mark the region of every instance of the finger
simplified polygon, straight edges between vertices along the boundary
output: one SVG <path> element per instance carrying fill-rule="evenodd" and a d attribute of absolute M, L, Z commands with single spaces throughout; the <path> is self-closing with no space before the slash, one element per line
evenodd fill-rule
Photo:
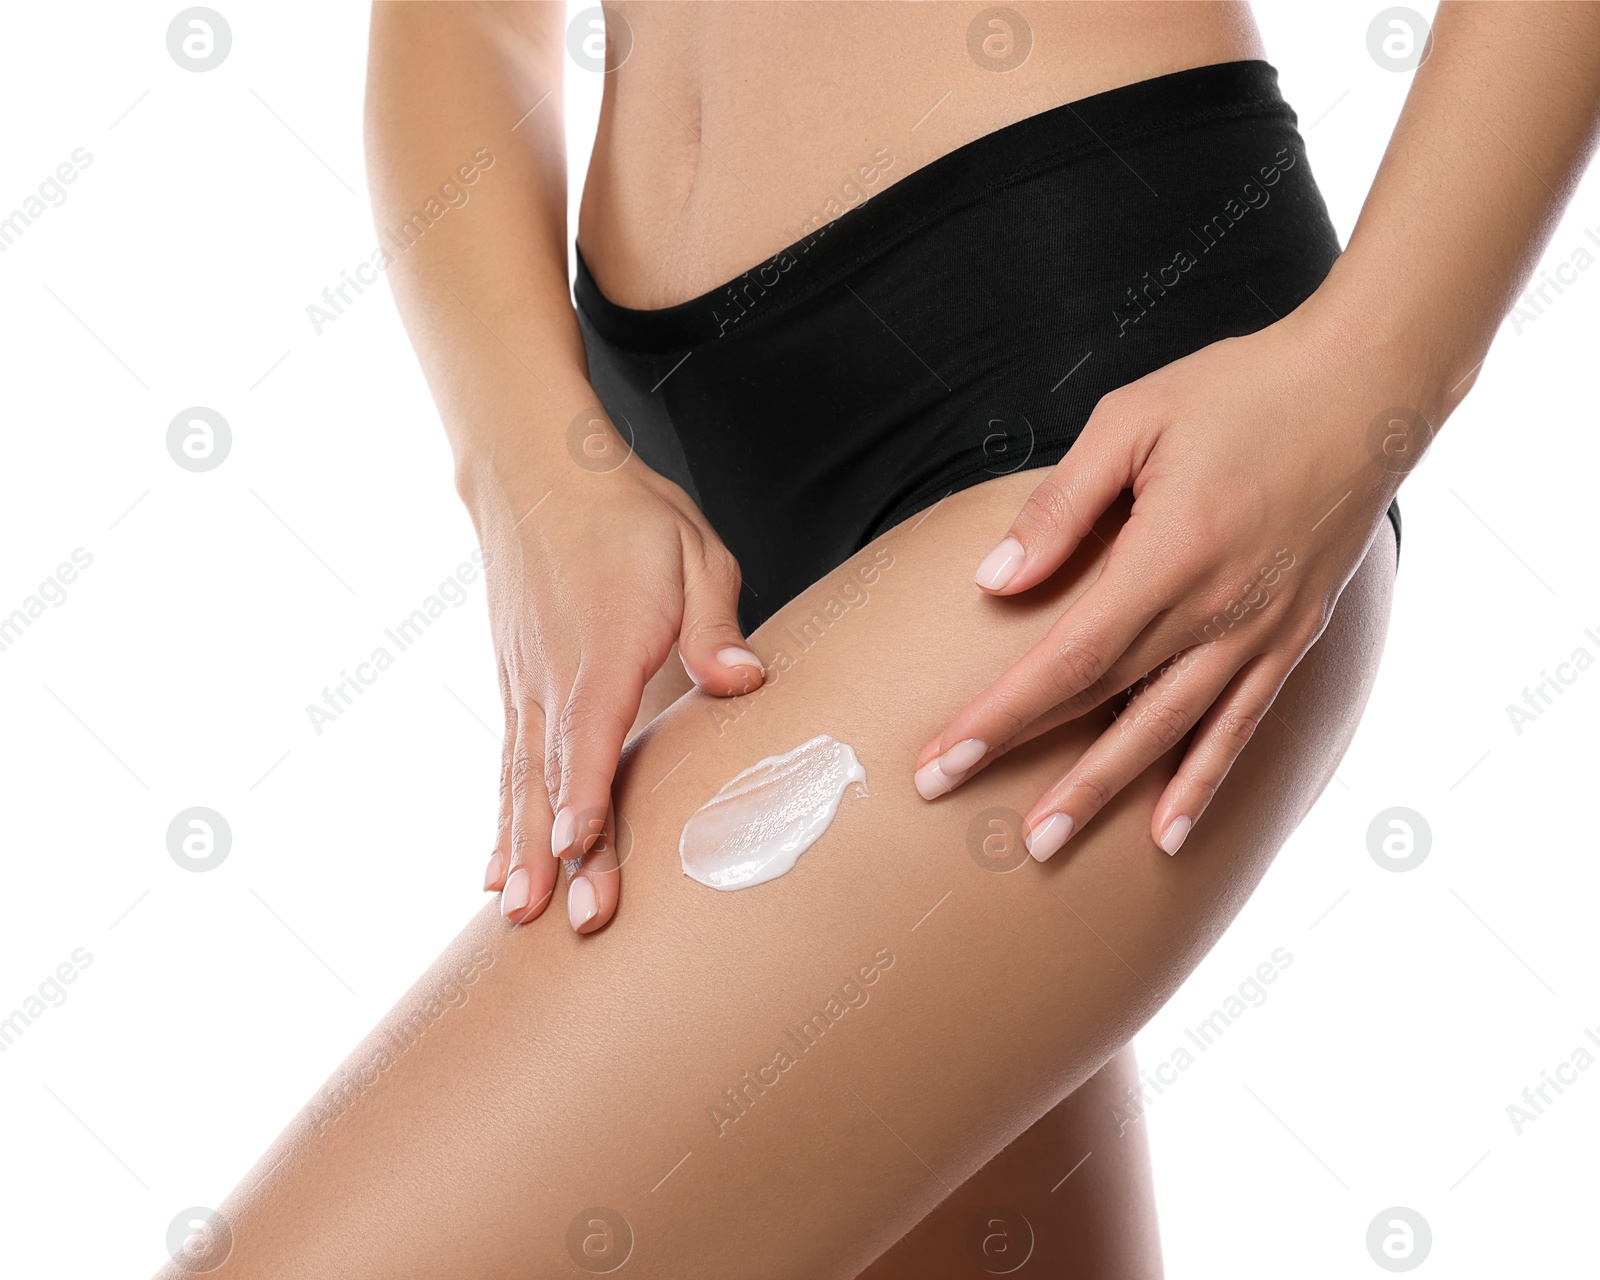
<path fill-rule="evenodd" d="M 1106 682 L 1106 689 L 1115 686 L 1114 692 L 1084 693 L 1050 708 L 998 746 L 979 756 L 976 764 L 962 767 L 975 751 L 941 753 L 935 744 L 929 744 L 918 759 L 917 788 L 930 800 L 971 780 L 991 763 L 1065 723 L 1079 718 L 1104 702 L 1130 694 L 1133 687 L 1153 682 L 1170 663 L 1191 660 L 1188 650 L 1174 650 L 1179 634 L 1178 630 L 1151 630 L 1145 634 L 1157 637 L 1147 642 L 1142 639 L 1128 652 L 1137 656 L 1120 663 Z"/>
<path fill-rule="evenodd" d="M 548 792 L 544 776 L 544 714 L 537 704 L 527 700 L 519 706 L 511 785 L 513 813 L 511 827 L 509 866 L 501 896 L 501 913 L 514 924 L 522 924 L 542 914 L 553 895 L 557 868 L 546 852 L 551 819 Z"/>
<path fill-rule="evenodd" d="M 973 577 L 977 585 L 995 594 L 1010 595 L 1032 587 L 1054 573 L 1093 530 L 1097 521 L 1123 490 L 1132 487 L 1138 468 L 1134 431 L 1135 419 L 1123 392 L 1103 397 L 1070 450 L 1029 495 L 1005 538 L 981 561 Z"/>
<path fill-rule="evenodd" d="M 628 665 L 612 661 L 603 666 L 581 664 L 557 723 L 549 727 L 558 740 L 559 770 L 555 813 L 550 832 L 550 852 L 557 857 L 574 857 L 588 850 L 601 835 L 610 809 L 610 790 L 626 736 L 640 707 L 646 678 L 644 663 Z"/>
<path fill-rule="evenodd" d="M 1104 675 L 1079 692 L 1064 698 L 1056 710 L 1064 713 L 1062 719 L 1075 719 L 1143 681 L 1147 683 L 1167 664 L 1230 633 L 1241 617 L 1232 611 L 1238 604 L 1237 599 L 1220 612 L 1195 614 L 1192 602 L 1158 612 L 1151 624 L 1127 648 Z M 1176 594 L 1181 589 L 1176 575 L 1165 590 L 1157 588 L 1154 599 Z M 1259 619 L 1232 633 L 1232 640 L 1240 640 L 1252 630 L 1260 633 Z"/>
<path fill-rule="evenodd" d="M 502 667 L 500 682 L 505 715 L 499 789 L 499 809 L 495 844 L 485 870 L 483 890 L 500 892 L 510 868 L 511 834 L 513 811 L 512 784 L 512 769 L 516 742 L 517 714 L 507 675 Z"/>
<path fill-rule="evenodd" d="M 763 663 L 749 648 L 736 619 L 741 579 L 736 560 L 718 543 L 711 546 L 685 546 L 684 618 L 677 643 L 680 659 L 690 678 L 703 690 L 719 697 L 750 693 L 764 681 Z"/>
<path fill-rule="evenodd" d="M 1170 615 L 1161 615 L 1130 646 L 1102 677 L 1083 690 L 1063 699 L 1058 708 L 1064 719 L 1074 719 L 1129 692 L 1142 682 L 1151 682 L 1171 662 L 1181 659 L 1188 650 L 1184 646 L 1193 641 L 1189 629 L 1170 624 Z"/>
<path fill-rule="evenodd" d="M 1168 855 L 1175 855 L 1199 819 L 1280 692 L 1296 663 L 1267 654 L 1246 664 L 1200 722 L 1176 774 L 1166 788 L 1152 816 L 1152 837 Z"/>
<path fill-rule="evenodd" d="M 1155 574 L 1142 568 L 1122 569 L 1114 559 L 1081 597 L 1071 605 L 1040 641 L 964 708 L 938 738 L 921 750 L 916 778 L 919 793 L 931 800 L 960 784 L 962 769 L 991 750 L 1000 751 L 1039 717 L 1072 699 L 1093 707 L 1128 686 L 1128 672 L 1137 662 L 1116 665 L 1171 600 L 1171 587 Z M 1156 649 L 1149 646 L 1141 656 L 1150 656 Z"/>
<path fill-rule="evenodd" d="M 942 760 L 936 755 L 921 762 L 915 776 L 916 786 L 925 799 L 934 799 L 957 786 L 965 784 L 1007 753 L 1014 750 L 1077 717 L 1078 713 L 1056 706 L 1039 717 L 999 747 L 980 756 L 976 763 L 964 768 L 960 767 L 972 752 Z M 930 770 L 929 766 L 936 759 L 941 768 Z M 924 756 L 930 756 L 929 749 L 924 749 Z"/>
<path fill-rule="evenodd" d="M 598 838 L 588 851 L 580 857 L 566 859 L 562 863 L 567 882 L 567 907 L 569 924 L 579 934 L 588 934 L 602 928 L 615 914 L 620 888 L 620 853 L 614 832 L 616 821 L 614 815 L 609 815 Z"/>
<path fill-rule="evenodd" d="M 1056 784 L 1036 803 L 1025 820 L 1024 843 L 1039 862 L 1048 859 L 1084 827 L 1120 791 L 1180 742 L 1226 687 L 1241 665 L 1237 650 L 1214 645 L 1197 652 L 1191 661 L 1174 663 L 1138 695 L 1112 726 L 1103 733 Z"/>
<path fill-rule="evenodd" d="M 686 693 L 695 687 L 681 661 L 675 661 L 677 649 L 674 641 L 661 667 L 645 684 L 640 707 L 627 736 L 630 742 L 642 732 L 649 723 Z"/>

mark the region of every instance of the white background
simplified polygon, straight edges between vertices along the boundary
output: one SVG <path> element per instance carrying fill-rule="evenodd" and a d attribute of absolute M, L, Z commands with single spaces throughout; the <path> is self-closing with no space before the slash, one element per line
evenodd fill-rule
<path fill-rule="evenodd" d="M 227 4 L 233 52 L 205 75 L 179 69 L 164 46 L 174 7 L 9 5 L 0 53 L 0 214 L 15 207 L 80 146 L 94 161 L 0 257 L 5 464 L 0 470 L 0 615 L 10 613 L 79 546 L 94 562 L 0 658 L 0 785 L 5 789 L 0 1017 L 82 947 L 93 962 L 1 1055 L 0 1270 L 19 1277 L 145 1275 L 160 1263 L 167 1223 L 183 1207 L 216 1204 L 322 1080 L 473 912 L 494 821 L 499 716 L 481 582 L 319 737 L 304 712 L 475 547 L 433 406 L 382 283 L 317 336 L 305 308 L 375 247 L 360 146 L 366 15 L 358 6 Z M 1420 1211 L 1435 1235 L 1424 1275 L 1560 1275 L 1589 1257 L 1600 1069 L 1589 1070 L 1518 1136 L 1505 1110 L 1600 1025 L 1595 959 L 1597 670 L 1517 735 L 1505 708 L 1581 645 L 1600 658 L 1593 485 L 1600 468 L 1592 381 L 1600 308 L 1600 269 L 1587 272 L 1519 335 L 1504 327 L 1474 392 L 1404 491 L 1406 539 L 1388 651 L 1364 724 L 1335 781 L 1226 938 L 1138 1041 L 1152 1067 L 1278 946 L 1293 965 L 1150 1109 L 1166 1249 L 1173 1276 L 1381 1275 L 1364 1249 L 1367 1223 L 1391 1204 Z M 1370 60 L 1364 34 L 1377 7 L 1279 3 L 1257 13 L 1342 239 L 1348 236 L 1410 79 Z M 185 472 L 165 452 L 167 423 L 191 405 L 212 406 L 232 424 L 233 452 L 213 473 Z M 195 804 L 221 811 L 234 833 L 228 861 L 205 875 L 182 870 L 166 853 L 168 822 Z M 1434 845 L 1420 868 L 1397 875 L 1368 856 L 1368 823 L 1395 804 L 1424 814 Z M 1600 222 L 1600 175 L 1581 185 L 1543 263 L 1566 261 Z M 573 169 L 581 174 L 600 86 L 569 69 Z"/>

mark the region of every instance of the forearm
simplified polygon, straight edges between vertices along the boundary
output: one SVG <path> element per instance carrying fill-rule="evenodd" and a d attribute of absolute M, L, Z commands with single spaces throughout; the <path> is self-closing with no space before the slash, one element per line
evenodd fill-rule
<path fill-rule="evenodd" d="M 562 10 L 559 5 L 378 3 L 373 11 L 366 110 L 366 146 L 375 217 L 395 298 L 438 405 L 455 454 L 457 485 L 477 516 L 486 489 L 503 489 L 512 476 L 538 488 L 564 447 L 563 428 L 577 411 L 594 403 L 566 272 L 565 163 L 561 101 Z"/>
<path fill-rule="evenodd" d="M 1495 334 L 1532 269 L 1593 150 L 1600 99 L 1600 4 L 1468 2 L 1449 0 L 1438 8 L 1431 53 L 1419 71 L 1348 246 L 1318 296 L 1319 313 L 1332 319 L 1344 342 L 1361 353 L 1404 351 L 1413 398 L 1407 402 L 1438 425 L 1464 395 Z"/>

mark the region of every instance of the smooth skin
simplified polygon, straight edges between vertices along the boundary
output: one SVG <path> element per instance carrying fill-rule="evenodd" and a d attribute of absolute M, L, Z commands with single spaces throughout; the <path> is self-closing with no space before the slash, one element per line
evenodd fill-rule
<path fill-rule="evenodd" d="M 1600 115 L 1600 4 L 1446 4 L 1439 7 L 1431 44 L 1345 254 L 1307 304 L 1258 334 L 1214 344 L 1103 397 L 1071 451 L 1029 497 L 1004 538 L 976 567 L 977 585 L 1002 596 L 1028 591 L 1073 552 L 1108 505 L 1130 490 L 1136 504 L 1112 551 L 1111 570 L 918 754 L 923 790 L 943 794 L 1039 721 L 1092 708 L 1158 671 L 1141 693 L 1143 714 L 1100 741 L 1035 801 L 1026 819 L 1029 848 L 1041 860 L 1057 852 L 1181 734 L 1197 730 L 1152 816 L 1151 838 L 1174 855 L 1200 820 L 1286 679 L 1324 626 L 1392 496 L 1474 382 L 1498 326 L 1525 282 L 1594 147 Z M 1295 563 L 1286 588 L 1259 604 L 1261 576 L 1286 548 Z"/>
<path fill-rule="evenodd" d="M 685 674 L 711 695 L 736 695 L 760 684 L 735 621 L 739 570 L 683 493 L 637 465 L 600 479 L 567 466 L 567 426 L 594 408 L 567 292 L 560 84 L 566 56 L 561 5 L 376 5 L 368 93 L 368 166 L 379 227 L 396 228 L 466 159 L 479 157 L 469 203 L 456 205 L 388 273 L 456 453 L 458 486 L 490 557 L 488 593 L 506 718 L 499 833 L 483 879 L 510 920 L 528 923 L 556 897 L 557 865 L 545 848 L 569 852 L 600 835 L 623 726 L 644 723 L 683 689 Z M 624 74 L 611 75 L 585 194 L 581 242 L 607 293 L 629 306 L 666 305 L 704 290 L 790 242 L 794 218 L 829 196 L 818 176 L 849 169 L 864 136 L 893 147 L 898 176 L 992 130 L 1070 99 L 1192 65 L 1262 55 L 1247 8 L 1236 4 L 1055 5 L 1031 14 L 1040 56 L 1001 78 L 974 66 L 965 50 L 966 9 L 945 5 L 853 7 L 848 40 L 841 45 L 838 5 L 654 5 L 622 9 L 638 37 Z M 1159 1274 L 1153 1195 L 1140 1137 L 1120 1142 L 1121 1160 L 1093 1160 L 1043 1206 L 1078 1239 L 1084 1258 L 1116 1261 L 1115 1275 Z M 988 1179 L 1039 1181 L 1063 1153 L 1058 1138 L 1103 1124 L 1095 1089 L 1085 1089 L 963 1192 L 981 1197 Z M 618 904 L 621 883 L 609 841 L 598 840 L 581 863 L 568 858 L 567 924 L 587 934 L 606 926 Z M 830 66 L 855 86 L 843 99 L 782 50 L 831 47 Z M 775 150 L 771 108 L 781 100 L 810 121 Z M 1119 1094 L 1138 1076 L 1129 1045 L 1107 1066 L 1103 1086 Z M 935 112 L 901 119 L 907 101 L 939 104 Z"/>
<path fill-rule="evenodd" d="M 1248 739 L 1284 715 L 1278 688 L 1342 605 L 1383 526 L 1386 499 L 1470 381 L 1592 148 L 1600 48 L 1594 5 L 1447 5 L 1351 247 L 1312 302 L 1261 334 L 1208 348 L 1103 401 L 1081 443 L 1046 482 L 992 522 L 1019 547 L 1009 582 L 982 573 L 985 590 L 1033 595 L 1123 486 L 1133 489 L 1135 519 L 1111 529 L 1113 569 L 1073 611 L 1040 621 L 1028 647 L 998 664 L 907 766 L 918 774 L 953 751 L 943 783 L 972 788 L 1007 749 L 1086 708 L 1073 733 L 1098 725 L 1102 735 L 1038 788 L 1022 828 L 1038 857 L 1086 836 L 1167 761 L 1145 838 L 1174 849 L 1190 834 Z M 651 679 L 674 650 L 705 692 L 727 698 L 759 685 L 734 619 L 738 569 L 682 493 L 639 466 L 600 478 L 566 467 L 567 424 L 594 408 L 567 296 L 559 89 L 563 36 L 560 6 L 405 5 L 374 10 L 368 151 L 380 224 L 395 225 L 475 148 L 491 143 L 495 165 L 472 197 L 389 273 L 455 447 L 458 484 L 492 558 L 491 608 L 507 713 L 501 828 L 485 879 L 509 920 L 532 921 L 556 896 L 556 852 L 568 855 L 567 921 L 588 934 L 612 920 L 621 883 L 606 815 L 618 753 Z M 579 238 L 604 290 L 624 305 L 663 306 L 700 293 L 785 245 L 867 140 L 892 142 L 903 173 L 995 128 L 1078 96 L 1186 66 L 1263 54 L 1243 5 L 1025 5 L 1037 44 L 1028 64 L 1002 77 L 974 68 L 961 38 L 970 10 L 942 5 L 853 7 L 849 40 L 840 39 L 839 5 L 620 5 L 636 36 L 630 62 L 610 76 Z M 1371 425 L 1394 406 L 1409 406 L 1427 425 L 1400 433 L 1404 456 L 1371 449 Z M 1147 671 L 1161 671 L 1115 725 L 1106 700 Z M 1180 772 L 1170 748 L 1198 724 Z M 1260 575 L 1287 555 L 1293 568 L 1267 585 Z M 910 126 L 907 102 L 940 104 Z M 1235 624 L 1201 645 L 1218 614 Z M 994 567 L 980 544 L 958 554 Z"/>
<path fill-rule="evenodd" d="M 1087 1199 L 1057 1220 L 1055 1199 L 1097 1167 L 1125 1160 L 1099 1094 L 1078 1135 L 1033 1127 L 1105 1064 L 1180 984 L 1227 926 L 1330 776 L 1356 727 L 1382 651 L 1396 557 L 1384 524 L 1321 638 L 1299 666 L 1181 858 L 1167 858 L 1148 840 L 1149 819 L 1178 749 L 1118 794 L 1066 855 L 1041 866 L 1021 850 L 1019 796 L 1046 785 L 1113 723 L 1104 706 L 1008 754 L 955 793 L 928 804 L 911 787 L 906 707 L 951 716 L 1098 578 L 1126 508 L 1114 508 L 1064 569 L 1035 591 L 1005 600 L 978 591 L 949 565 L 980 554 L 994 522 L 1022 501 L 1037 477 L 1021 472 L 954 495 L 896 528 L 783 609 L 749 638 L 770 673 L 761 691 L 729 701 L 692 691 L 625 748 L 615 794 L 628 886 L 614 926 L 586 937 L 564 928 L 516 928 L 489 904 L 221 1207 L 234 1243 L 218 1280 L 579 1276 L 573 1249 L 604 1250 L 609 1209 L 629 1224 L 628 1276 L 846 1280 L 878 1262 L 875 1277 L 983 1274 L 969 1253 L 948 1252 L 998 1208 L 1030 1218 L 1042 1275 L 1159 1275 L 1148 1235 L 1118 1243 L 1115 1230 L 1143 1228 L 1145 1206 Z M 823 731 L 852 745 L 868 779 L 844 797 L 834 823 L 789 873 L 755 889 L 718 893 L 683 876 L 674 853 L 685 819 L 737 771 Z M 1088 1238 L 1112 1263 L 1091 1262 L 1069 1224 L 1113 1216 Z M 956 1189 L 1003 1151 L 984 1195 Z M 921 1233 L 913 1229 L 954 1193 L 953 1210 Z M 788 1033 L 810 1021 L 814 1043 L 802 1050 Z M 830 617 L 829 600 L 859 601 Z"/>
<path fill-rule="evenodd" d="M 991 592 L 1024 592 L 1062 562 L 1115 495 L 1131 489 L 1137 504 L 1105 582 L 921 747 L 922 791 L 939 795 L 1041 722 L 1096 705 L 1156 671 L 1137 733 L 1112 735 L 1033 803 L 1025 824 L 1035 854 L 1049 857 L 1180 733 L 1199 731 L 1152 819 L 1152 839 L 1174 852 L 1199 820 L 1279 688 L 1327 620 L 1389 500 L 1466 392 L 1594 147 L 1600 98 L 1600 4 L 1441 4 L 1429 48 L 1347 251 L 1308 303 L 1260 333 L 1214 345 L 1105 397 L 1075 447 L 1022 505 L 975 576 Z M 739 569 L 681 489 L 640 467 L 624 486 L 585 474 L 552 486 L 575 421 L 599 421 L 567 290 L 560 87 L 565 47 L 560 5 L 376 7 L 369 88 L 369 157 L 379 224 L 394 225 L 473 148 L 494 142 L 494 172 L 469 204 L 389 272 L 455 449 L 458 485 L 491 558 L 490 602 L 506 712 L 500 831 L 483 880 L 519 924 L 543 912 L 558 874 L 541 849 L 574 860 L 602 835 L 614 765 L 648 683 L 675 646 L 695 684 L 723 697 L 761 682 L 736 623 Z M 1070 98 L 1187 66 L 1263 54 L 1247 8 L 1224 3 L 1030 6 L 1035 55 L 1003 77 L 976 68 L 955 28 L 970 19 L 962 6 L 851 5 L 847 40 L 837 4 L 617 5 L 631 31 L 629 60 L 609 74 L 579 236 L 602 289 L 625 306 L 665 306 L 700 293 L 777 250 L 834 192 L 815 175 L 848 171 L 865 138 L 893 140 L 898 178 L 964 142 Z M 611 919 L 616 879 L 579 874 L 572 927 L 592 932 Z M 1268 608 L 1237 608 L 1280 554 L 1295 558 L 1294 581 Z M 938 107 L 907 127 L 904 103 L 927 99 Z"/>
<path fill-rule="evenodd" d="M 1147 1134 L 1142 1123 L 1143 1089 L 1133 1044 L 1128 1043 L 1099 1070 L 953 1192 L 862 1275 L 864 1280 L 961 1280 L 987 1272 L 973 1253 L 995 1268 L 1016 1260 L 1024 1249 L 1035 1272 L 1062 1278 L 1158 1280 L 1164 1273 Z M 682 666 L 670 659 L 646 687 L 640 714 L 628 738 L 636 737 L 660 713 L 694 687 Z M 1015 852 L 1016 830 L 1006 824 L 986 829 L 985 838 Z"/>
<path fill-rule="evenodd" d="M 736 623 L 740 569 L 684 492 L 642 466 L 600 476 L 569 465 L 574 429 L 588 447 L 626 454 L 590 388 L 567 279 L 562 78 L 571 71 L 562 4 L 377 4 L 374 8 L 367 105 L 368 166 L 378 227 L 398 228 L 468 160 L 487 152 L 466 195 L 386 272 L 451 439 L 459 488 L 490 561 L 485 574 L 505 713 L 500 824 L 482 881 L 517 924 L 539 917 L 554 897 L 560 855 L 581 884 L 568 897 L 570 926 L 591 933 L 612 919 L 619 885 L 601 841 L 618 755 L 650 681 L 675 649 L 694 684 L 719 697 L 748 692 L 763 680 Z M 605 79 L 605 98 L 584 195 L 579 240 L 602 288 L 624 306 L 661 307 L 708 290 L 796 239 L 795 225 L 835 195 L 836 180 L 881 144 L 893 148 L 896 178 L 1002 126 L 1075 98 L 1169 71 L 1262 53 L 1247 7 L 1236 4 L 1045 5 L 1029 10 L 1036 56 L 1005 76 L 982 69 L 967 53 L 971 9 L 958 4 L 616 4 L 630 31 L 628 61 Z"/>

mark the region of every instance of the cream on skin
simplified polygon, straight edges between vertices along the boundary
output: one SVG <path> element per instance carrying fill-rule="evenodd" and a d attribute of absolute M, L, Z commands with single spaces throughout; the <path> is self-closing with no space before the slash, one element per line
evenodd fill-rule
<path fill-rule="evenodd" d="M 831 824 L 846 788 L 853 782 L 865 783 L 865 772 L 851 748 L 824 733 L 785 754 L 766 758 L 739 773 L 688 819 L 680 838 L 680 860 L 684 873 L 705 886 L 721 890 L 743 889 L 770 881 L 792 869 L 801 854 L 815 842 Z"/>

